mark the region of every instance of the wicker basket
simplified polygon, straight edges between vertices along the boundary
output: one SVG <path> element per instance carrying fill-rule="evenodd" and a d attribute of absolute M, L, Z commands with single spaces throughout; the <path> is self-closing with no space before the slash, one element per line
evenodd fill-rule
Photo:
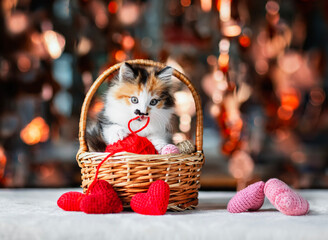
<path fill-rule="evenodd" d="M 168 209 L 179 211 L 194 208 L 198 203 L 198 190 L 200 186 L 200 179 L 201 169 L 204 162 L 204 156 L 202 151 L 203 133 L 203 118 L 200 99 L 198 94 L 186 76 L 174 69 L 173 75 L 185 84 L 190 90 L 195 101 L 197 117 L 196 126 L 195 146 L 196 152 L 189 154 L 147 155 L 134 154 L 125 152 L 123 153 L 117 153 L 109 158 L 99 169 L 98 179 L 106 180 L 114 187 L 123 203 L 123 207 L 129 207 L 130 199 L 137 193 L 146 192 L 152 182 L 160 179 L 166 181 L 170 187 L 170 196 Z M 77 162 L 81 168 L 82 180 L 82 186 L 84 193 L 94 179 L 97 166 L 108 154 L 100 152 L 88 152 L 88 148 L 85 139 L 86 122 L 88 109 L 92 98 L 99 86 L 119 69 L 122 62 L 111 67 L 102 73 L 93 84 L 86 95 L 82 108 L 79 125 L 79 136 L 80 148 L 77 154 Z M 164 64 L 147 60 L 139 60 L 126 61 L 129 63 L 138 65 L 164 68 Z"/>

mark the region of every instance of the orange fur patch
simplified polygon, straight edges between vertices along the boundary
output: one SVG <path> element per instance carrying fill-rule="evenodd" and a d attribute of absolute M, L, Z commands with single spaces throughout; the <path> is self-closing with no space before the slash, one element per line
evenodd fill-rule
<path fill-rule="evenodd" d="M 130 100 L 131 96 L 134 96 L 139 94 L 140 90 L 139 86 L 135 84 L 127 83 L 125 83 L 118 87 L 114 94 L 114 97 L 117 99 L 124 99 L 127 104 L 129 105 L 131 104 Z"/>
<path fill-rule="evenodd" d="M 160 101 L 156 106 L 158 109 L 162 108 L 164 104 L 164 101 Z"/>
<path fill-rule="evenodd" d="M 165 88 L 165 83 L 162 82 L 162 81 L 155 77 L 154 73 L 152 72 L 147 82 L 147 86 L 146 87 L 148 92 L 150 92 L 152 96 L 156 95 L 160 96 L 161 92 L 163 92 Z"/>

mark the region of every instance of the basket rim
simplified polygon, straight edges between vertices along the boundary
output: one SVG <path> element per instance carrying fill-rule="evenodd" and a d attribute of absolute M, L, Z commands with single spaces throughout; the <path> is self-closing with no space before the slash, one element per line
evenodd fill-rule
<path fill-rule="evenodd" d="M 88 152 L 88 149 L 85 138 L 87 115 L 91 100 L 99 87 L 106 80 L 116 72 L 118 71 L 122 64 L 127 63 L 135 65 L 139 65 L 146 66 L 163 68 L 167 66 L 162 63 L 144 59 L 136 59 L 134 60 L 130 60 L 113 65 L 103 72 L 94 82 L 88 91 L 85 97 L 81 110 L 79 125 L 79 140 L 80 146 L 76 156 L 76 159 L 80 167 L 82 167 L 79 160 L 82 153 Z M 195 144 L 196 152 L 201 153 L 203 152 L 203 114 L 201 106 L 201 100 L 199 95 L 190 81 L 184 74 L 173 68 L 173 76 L 178 79 L 186 85 L 190 91 L 193 97 L 196 109 L 196 125 Z"/>
<path fill-rule="evenodd" d="M 155 161 L 158 162 L 162 161 L 168 163 L 173 164 L 176 162 L 189 162 L 194 163 L 198 161 L 204 161 L 204 154 L 201 152 L 196 152 L 188 154 L 189 153 L 171 154 L 160 155 L 158 154 L 138 154 L 126 152 L 118 152 L 108 158 L 107 164 L 112 163 L 135 163 L 142 162 L 142 163 Z M 78 163 L 82 165 L 82 163 L 94 161 L 96 162 L 100 162 L 110 153 L 102 152 L 84 152 L 79 155 Z M 190 160 L 194 158 L 196 160 Z"/>

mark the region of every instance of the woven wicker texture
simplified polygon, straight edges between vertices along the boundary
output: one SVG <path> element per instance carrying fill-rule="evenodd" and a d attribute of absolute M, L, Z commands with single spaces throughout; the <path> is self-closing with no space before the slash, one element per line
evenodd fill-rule
<path fill-rule="evenodd" d="M 99 169 L 98 179 L 106 180 L 114 187 L 123 203 L 123 207 L 128 207 L 132 197 L 137 193 L 146 192 L 152 182 L 160 179 L 168 183 L 170 187 L 169 209 L 180 211 L 193 208 L 198 204 L 198 190 L 200 186 L 199 180 L 204 159 L 202 151 L 203 135 L 203 115 L 201 107 L 200 97 L 187 77 L 175 69 L 173 75 L 187 86 L 191 92 L 195 101 L 196 111 L 196 122 L 195 145 L 196 151 L 189 154 L 147 155 L 143 155 L 128 153 L 118 153 L 110 157 Z M 82 186 L 84 193 L 94 179 L 97 166 L 109 153 L 89 152 L 85 139 L 85 135 L 87 114 L 92 97 L 102 83 L 119 70 L 122 62 L 109 68 L 100 75 L 93 84 L 86 95 L 82 108 L 79 126 L 79 137 L 80 147 L 77 156 L 77 162 L 81 168 L 82 180 Z M 139 59 L 127 61 L 128 63 L 136 65 L 165 68 L 164 64 L 148 60 Z"/>

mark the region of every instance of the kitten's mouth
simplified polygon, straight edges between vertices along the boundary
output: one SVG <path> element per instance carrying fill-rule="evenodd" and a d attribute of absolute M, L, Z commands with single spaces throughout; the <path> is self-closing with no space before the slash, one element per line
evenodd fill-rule
<path fill-rule="evenodd" d="M 139 115 L 138 121 L 141 121 L 148 118 L 148 116 L 141 115 L 140 117 Z"/>

